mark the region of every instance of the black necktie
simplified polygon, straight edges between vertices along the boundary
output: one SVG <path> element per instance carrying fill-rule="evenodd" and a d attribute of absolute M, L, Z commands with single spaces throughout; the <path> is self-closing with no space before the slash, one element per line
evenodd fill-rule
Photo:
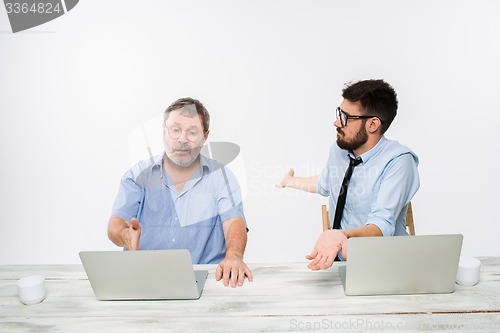
<path fill-rule="evenodd" d="M 341 220 L 346 200 L 347 193 L 349 181 L 352 175 L 354 167 L 358 166 L 362 162 L 361 158 L 357 159 L 353 159 L 353 158 L 349 156 L 350 160 L 349 166 L 346 172 L 340 189 L 335 212 L 333 227 L 333 229 L 340 229 Z"/>

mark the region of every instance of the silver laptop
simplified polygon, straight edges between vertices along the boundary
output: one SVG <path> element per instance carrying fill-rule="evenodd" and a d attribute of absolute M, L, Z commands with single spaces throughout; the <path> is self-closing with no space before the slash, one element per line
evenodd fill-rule
<path fill-rule="evenodd" d="M 428 236 L 363 237 L 349 238 L 347 248 L 348 253 L 346 265 L 339 267 L 339 272 L 346 295 L 377 295 L 433 293 L 450 293 L 454 291 L 456 277 L 463 239 L 463 235 L 432 235 Z"/>
<path fill-rule="evenodd" d="M 142 250 L 140 251 L 84 251 L 79 253 L 82 262 L 95 295 L 98 300 L 143 300 L 196 299 L 200 298 L 208 274 L 207 270 L 195 271 L 192 264 L 190 252 L 186 250 L 160 250 L 150 251 Z"/>

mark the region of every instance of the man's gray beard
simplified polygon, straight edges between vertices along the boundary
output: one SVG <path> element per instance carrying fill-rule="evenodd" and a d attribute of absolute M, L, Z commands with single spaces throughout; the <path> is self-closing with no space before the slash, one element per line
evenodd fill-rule
<path fill-rule="evenodd" d="M 200 154 L 201 147 L 197 147 L 190 149 L 189 155 L 190 159 L 178 159 L 173 152 L 166 151 L 166 154 L 170 161 L 176 165 L 180 167 L 188 167 L 192 165 L 197 159 Z"/>

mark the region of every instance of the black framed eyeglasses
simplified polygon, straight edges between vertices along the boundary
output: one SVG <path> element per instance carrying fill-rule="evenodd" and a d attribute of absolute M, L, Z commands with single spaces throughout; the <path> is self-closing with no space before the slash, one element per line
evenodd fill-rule
<path fill-rule="evenodd" d="M 340 107 L 336 107 L 336 117 L 340 119 L 341 124 L 343 127 L 347 126 L 348 119 L 363 119 L 378 118 L 383 125 L 384 121 L 377 116 L 369 115 L 364 115 L 354 116 L 346 114 Z"/>

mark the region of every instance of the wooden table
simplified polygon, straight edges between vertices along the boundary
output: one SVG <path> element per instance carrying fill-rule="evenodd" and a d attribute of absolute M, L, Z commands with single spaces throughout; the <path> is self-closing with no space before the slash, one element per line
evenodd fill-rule
<path fill-rule="evenodd" d="M 224 286 L 214 278 L 215 265 L 200 266 L 210 271 L 201 299 L 192 301 L 97 301 L 81 265 L 18 265 L 0 266 L 0 332 L 198 332 L 271 332 L 328 331 L 337 330 L 350 332 L 373 331 L 423 331 L 500 332 L 500 258 L 479 258 L 482 263 L 480 282 L 474 287 L 457 286 L 453 294 L 387 296 L 345 296 L 338 274 L 338 265 L 326 271 L 315 272 L 308 270 L 305 263 L 250 264 L 254 277 L 253 284 L 246 281 L 243 287 L 234 289 Z M 18 301 L 16 284 L 19 278 L 35 274 L 45 276 L 47 296 L 43 302 L 35 305 L 24 305 Z"/>

